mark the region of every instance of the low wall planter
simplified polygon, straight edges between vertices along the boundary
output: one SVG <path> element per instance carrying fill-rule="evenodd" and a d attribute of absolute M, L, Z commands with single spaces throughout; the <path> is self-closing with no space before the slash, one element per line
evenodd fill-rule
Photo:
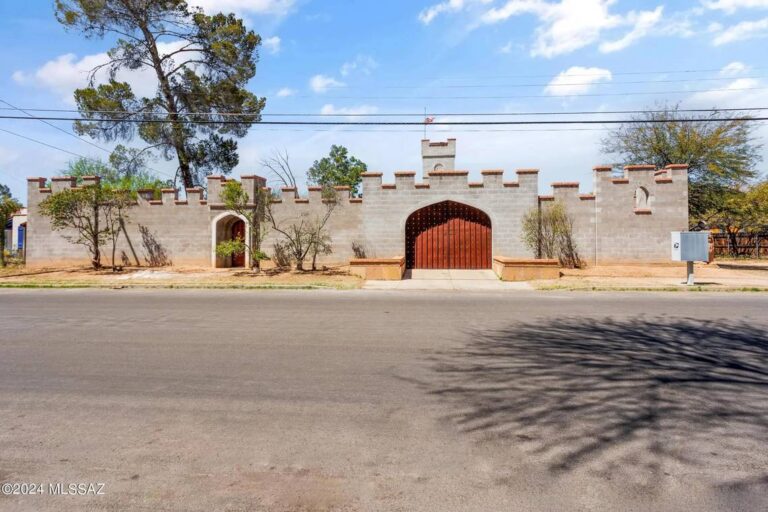
<path fill-rule="evenodd" d="M 401 280 L 405 271 L 405 257 L 399 257 L 395 258 L 378 258 L 354 259 L 350 261 L 350 272 L 355 275 L 367 280 Z"/>
<path fill-rule="evenodd" d="M 522 281 L 535 280 L 558 279 L 560 276 L 560 268 L 559 261 L 555 259 L 516 259 L 497 256 L 493 258 L 493 271 L 504 281 Z"/>

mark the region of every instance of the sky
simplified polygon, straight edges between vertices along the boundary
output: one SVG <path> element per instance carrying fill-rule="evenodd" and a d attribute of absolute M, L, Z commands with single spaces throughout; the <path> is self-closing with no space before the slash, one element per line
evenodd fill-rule
<path fill-rule="evenodd" d="M 609 111 L 651 108 L 663 102 L 679 103 L 682 108 L 731 108 L 768 107 L 768 0 L 387 0 L 189 0 L 208 12 L 235 12 L 263 38 L 256 75 L 247 87 L 266 99 L 265 120 L 272 114 L 330 114 L 338 116 L 319 120 L 385 121 L 394 119 L 375 115 L 398 113 L 413 114 L 396 120 L 423 121 L 425 112 L 437 121 L 473 121 L 472 113 L 497 113 Z M 73 90 L 86 84 L 88 70 L 102 62 L 114 39 L 87 39 L 76 31 L 67 31 L 56 21 L 51 0 L 0 1 L 0 100 L 19 108 L 74 109 Z M 511 181 L 517 168 L 539 168 L 541 193 L 554 181 L 580 181 L 582 193 L 591 191 L 592 166 L 614 161 L 600 152 L 600 141 L 610 128 L 603 125 L 559 127 L 523 126 L 469 127 L 432 125 L 426 131 L 431 140 L 457 139 L 457 168 L 470 171 L 470 179 L 477 178 L 481 169 L 505 169 Z M 311 163 L 327 154 L 332 144 L 344 145 L 373 171 L 382 171 L 387 182 L 397 170 L 419 170 L 422 127 L 296 127 L 256 125 L 239 142 L 240 164 L 231 175 L 264 174 L 260 161 L 276 149 L 288 151 L 294 172 L 301 181 Z M 75 155 L 106 158 L 114 144 L 72 137 L 70 122 L 0 119 L 0 182 L 9 185 L 15 195 L 25 201 L 27 176 L 58 176 Z M 121 76 L 139 93 L 151 93 L 154 83 L 140 72 Z M 150 165 L 165 177 L 173 175 L 177 164 L 157 159 Z M 768 128 L 761 123 L 756 134 L 765 141 Z M 627 118 L 623 115 L 603 114 L 595 119 Z M 143 147 L 141 139 L 127 141 L 128 146 Z M 20 115 L 18 111 L 0 110 L 3 115 Z M 502 119 L 541 118 L 513 116 Z"/>

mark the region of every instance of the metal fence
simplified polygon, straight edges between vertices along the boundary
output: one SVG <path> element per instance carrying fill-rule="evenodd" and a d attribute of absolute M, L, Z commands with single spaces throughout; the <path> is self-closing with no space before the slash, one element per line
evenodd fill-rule
<path fill-rule="evenodd" d="M 763 258 L 768 258 L 768 233 L 752 234 L 743 234 L 731 235 L 723 233 L 720 233 L 711 235 L 714 241 L 714 253 L 715 257 L 726 257 Z"/>

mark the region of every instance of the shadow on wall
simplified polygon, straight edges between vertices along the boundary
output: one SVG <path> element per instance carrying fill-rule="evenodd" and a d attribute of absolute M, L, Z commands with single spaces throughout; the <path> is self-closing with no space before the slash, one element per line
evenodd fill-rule
<path fill-rule="evenodd" d="M 144 251 L 144 258 L 147 265 L 151 267 L 170 266 L 172 263 L 165 249 L 156 238 L 155 234 L 150 231 L 148 227 L 142 225 L 138 225 L 142 239 L 142 244 Z"/>
<path fill-rule="evenodd" d="M 581 467 L 615 481 L 628 472 L 656 473 L 675 467 L 705 466 L 717 485 L 732 490 L 743 486 L 768 488 L 768 357 L 768 333 L 762 328 L 744 323 L 637 317 L 629 320 L 595 319 L 571 319 L 514 325 L 501 330 L 469 332 L 471 341 L 462 348 L 440 353 L 431 360 L 431 381 L 424 383 L 428 391 L 444 400 L 455 410 L 448 418 L 464 431 L 511 442 L 547 464 L 553 472 L 569 471 Z M 743 478 L 722 482 L 719 469 L 736 471 Z"/>

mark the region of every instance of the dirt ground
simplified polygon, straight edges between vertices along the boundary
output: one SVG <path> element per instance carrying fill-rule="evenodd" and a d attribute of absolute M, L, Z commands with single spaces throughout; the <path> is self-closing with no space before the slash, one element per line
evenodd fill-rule
<path fill-rule="evenodd" d="M 10 268 L 0 270 L 0 287 L 104 287 L 129 288 L 133 287 L 214 288 L 311 288 L 318 287 L 341 288 L 359 288 L 361 279 L 349 273 L 348 267 L 331 267 L 316 271 L 299 272 L 294 270 L 271 269 L 258 273 L 242 269 L 220 269 L 185 267 L 163 267 L 159 268 L 127 267 L 120 272 L 113 272 L 110 268 L 97 271 L 84 267 L 63 269 L 59 268 L 40 268 L 36 269 Z"/>
<path fill-rule="evenodd" d="M 680 289 L 685 288 L 686 274 L 685 264 L 670 263 L 668 264 L 620 265 L 593 266 L 582 269 L 563 269 L 561 279 L 554 281 L 538 281 L 535 286 L 540 289 L 612 289 Z M 768 290 L 768 261 L 750 260 L 718 260 L 710 264 L 696 263 L 694 271 L 696 287 L 710 291 L 725 290 Z"/>
<path fill-rule="evenodd" d="M 202 267 L 165 267 L 161 268 L 127 267 L 121 272 L 113 272 L 109 269 L 95 271 L 87 267 L 28 269 L 21 267 L 0 269 L 0 287 L 65 287 L 148 288 L 322 288 L 353 289 L 360 288 L 364 281 L 349 273 L 348 266 L 335 266 L 312 272 L 299 272 L 292 270 L 269 269 L 257 274 L 243 269 L 214 269 Z M 684 264 L 661 264 L 592 266 L 582 269 L 562 269 L 560 279 L 530 282 L 538 290 L 685 290 L 686 269 Z M 696 290 L 719 291 L 768 291 L 768 261 L 750 260 L 720 260 L 710 264 L 695 264 Z"/>

